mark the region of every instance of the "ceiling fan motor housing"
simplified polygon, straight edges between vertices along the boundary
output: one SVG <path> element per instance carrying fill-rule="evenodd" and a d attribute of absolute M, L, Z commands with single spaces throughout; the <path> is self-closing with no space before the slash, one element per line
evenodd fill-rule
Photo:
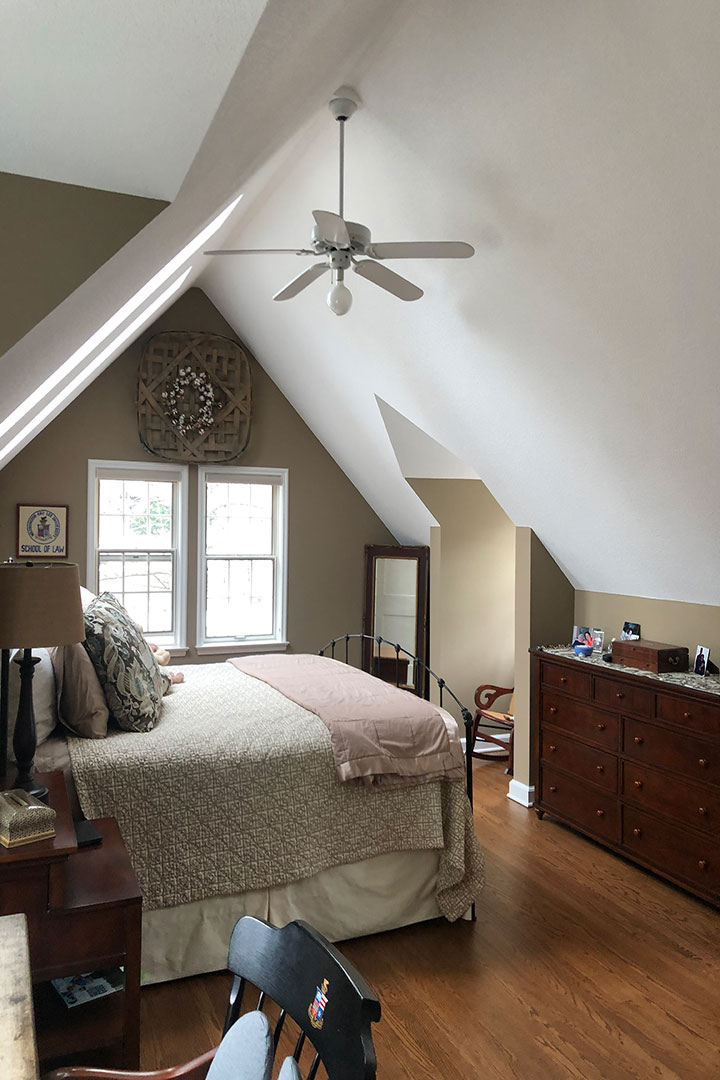
<path fill-rule="evenodd" d="M 357 222 L 345 221 L 350 239 L 351 248 L 338 248 L 328 242 L 322 235 L 317 225 L 313 226 L 311 243 L 314 250 L 319 254 L 331 254 L 336 251 L 348 250 L 351 255 L 363 255 L 371 243 L 371 231 L 365 226 Z"/>

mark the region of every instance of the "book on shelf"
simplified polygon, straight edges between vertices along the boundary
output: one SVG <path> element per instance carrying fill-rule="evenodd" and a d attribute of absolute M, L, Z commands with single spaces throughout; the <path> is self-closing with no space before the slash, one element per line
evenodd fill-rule
<path fill-rule="evenodd" d="M 124 988 L 124 967 L 100 970 L 73 976 L 54 979 L 51 983 L 67 1007 L 71 1008 L 97 999 L 106 996 Z"/>

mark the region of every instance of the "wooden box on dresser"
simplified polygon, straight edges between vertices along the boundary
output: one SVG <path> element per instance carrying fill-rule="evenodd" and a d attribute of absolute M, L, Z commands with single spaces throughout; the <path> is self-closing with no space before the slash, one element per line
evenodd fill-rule
<path fill-rule="evenodd" d="M 704 683 L 716 692 L 694 688 L 704 686 L 701 677 L 637 673 L 592 659 L 576 658 L 571 651 L 533 650 L 533 719 L 535 735 L 536 794 L 535 807 L 541 818 L 546 813 L 585 833 L 602 844 L 710 902 L 720 904 L 720 681 Z"/>

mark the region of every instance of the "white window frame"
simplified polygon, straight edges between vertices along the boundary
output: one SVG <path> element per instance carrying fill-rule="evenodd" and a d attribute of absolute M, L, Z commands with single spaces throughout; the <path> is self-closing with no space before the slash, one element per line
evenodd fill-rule
<path fill-rule="evenodd" d="M 167 646 L 175 656 L 187 651 L 187 610 L 189 473 L 188 466 L 164 463 L 89 459 L 88 464 L 87 570 L 86 582 L 93 592 L 98 592 L 98 556 L 99 522 L 98 481 L 102 479 L 156 480 L 176 483 L 175 493 L 173 549 L 175 553 L 174 582 L 173 641 Z"/>
<path fill-rule="evenodd" d="M 263 651 L 279 651 L 287 648 L 286 631 L 287 605 L 288 497 L 288 469 L 232 466 L 200 466 L 198 470 L 198 483 L 197 504 L 198 509 L 197 628 L 197 653 L 209 655 L 232 652 L 252 652 L 261 647 Z M 274 633 L 269 636 L 234 637 L 227 639 L 207 639 L 205 627 L 206 597 L 206 574 L 205 570 L 206 550 L 206 499 L 208 479 L 223 482 L 231 481 L 232 477 L 241 478 L 248 483 L 268 483 L 274 487 L 274 537 L 276 576 L 274 622 Z"/>

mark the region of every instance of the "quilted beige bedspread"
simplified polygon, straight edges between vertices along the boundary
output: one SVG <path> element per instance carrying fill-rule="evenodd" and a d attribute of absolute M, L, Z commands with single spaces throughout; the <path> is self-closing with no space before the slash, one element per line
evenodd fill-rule
<path fill-rule="evenodd" d="M 437 904 L 449 920 L 459 918 L 479 894 L 483 883 L 483 860 L 462 782 L 429 783 L 406 790 L 379 792 L 341 783 L 336 775 L 327 728 L 320 719 L 263 682 L 241 673 L 229 663 L 183 667 L 186 683 L 175 686 L 165 699 L 160 723 L 147 733 L 113 732 L 104 740 L 68 739 L 74 777 L 82 809 L 88 818 L 112 816 L 118 820 L 149 909 L 289 883 L 335 866 L 398 850 L 441 849 Z"/>

